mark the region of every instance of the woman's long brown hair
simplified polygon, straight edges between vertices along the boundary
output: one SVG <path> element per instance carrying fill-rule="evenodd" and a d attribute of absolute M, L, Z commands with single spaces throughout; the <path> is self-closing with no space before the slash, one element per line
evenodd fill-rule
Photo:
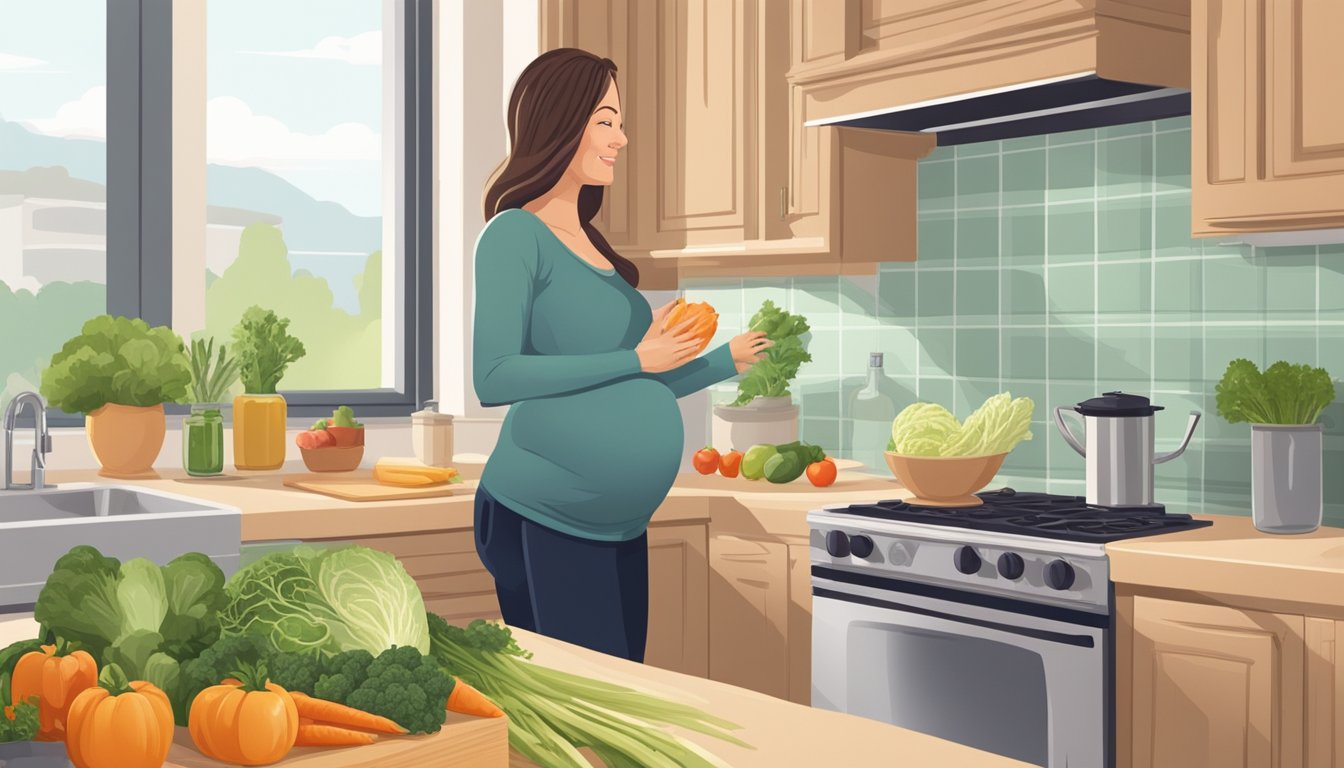
<path fill-rule="evenodd" d="M 510 153 L 488 182 L 484 197 L 484 214 L 487 221 L 503 210 L 521 207 L 552 189 L 561 178 L 575 155 L 591 116 L 615 78 L 617 68 L 612 61 L 575 48 L 561 48 L 542 53 L 523 70 L 514 87 L 509 104 L 507 123 L 510 140 Z M 635 264 L 615 251 L 591 221 L 602 206 L 603 186 L 585 184 L 579 193 L 578 212 L 580 223 L 591 241 L 631 286 L 638 286 L 639 272 Z"/>

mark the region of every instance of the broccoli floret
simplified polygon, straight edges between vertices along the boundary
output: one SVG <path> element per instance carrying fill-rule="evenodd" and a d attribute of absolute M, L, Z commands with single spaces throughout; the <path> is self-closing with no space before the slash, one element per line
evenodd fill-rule
<path fill-rule="evenodd" d="M 314 695 L 320 698 L 339 703 L 345 704 L 350 694 L 362 684 L 367 676 L 367 670 L 375 659 L 367 650 L 354 650 L 337 654 L 326 659 L 323 665 L 322 673 L 315 686 Z"/>
<path fill-rule="evenodd" d="M 267 668 L 269 672 L 269 680 L 287 691 L 296 691 L 315 696 L 315 689 L 322 672 L 321 662 L 316 655 L 288 652 L 276 652 L 267 657 Z"/>
<path fill-rule="evenodd" d="M 434 661 L 432 657 L 421 655 L 415 647 L 405 646 L 384 651 L 367 668 L 367 676 L 357 688 L 351 692 L 343 703 L 354 708 L 391 719 L 412 733 L 434 733 L 440 730 L 446 716 L 446 701 L 454 682 Z"/>

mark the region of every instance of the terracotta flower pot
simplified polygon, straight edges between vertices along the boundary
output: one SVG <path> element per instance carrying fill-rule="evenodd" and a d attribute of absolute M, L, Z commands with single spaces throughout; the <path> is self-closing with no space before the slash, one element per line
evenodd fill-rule
<path fill-rule="evenodd" d="M 89 444 L 101 467 L 98 474 L 110 477 L 135 477 L 153 473 L 153 465 L 163 445 L 166 429 L 164 409 L 162 404 L 141 407 L 109 403 L 86 415 L 86 432 Z"/>

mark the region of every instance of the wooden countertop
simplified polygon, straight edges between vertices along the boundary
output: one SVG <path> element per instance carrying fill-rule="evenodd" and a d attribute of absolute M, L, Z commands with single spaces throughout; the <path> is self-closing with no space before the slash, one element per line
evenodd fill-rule
<path fill-rule="evenodd" d="M 1331 606 L 1344 607 L 1344 529 L 1323 527 L 1309 534 L 1284 535 L 1268 534 L 1256 530 L 1250 517 L 1197 515 L 1193 517 L 1214 521 L 1211 526 L 1152 537 L 1137 538 L 1106 544 L 1112 581 L 1119 584 Z"/>
<path fill-rule="evenodd" d="M 285 474 L 307 472 L 301 462 L 293 461 L 280 470 L 262 472 L 232 470 L 216 478 L 193 478 L 180 469 L 157 470 L 158 478 L 123 480 L 102 477 L 94 470 L 51 470 L 47 479 L 54 484 L 84 482 L 133 484 L 238 507 L 242 512 L 242 541 L 361 537 L 429 531 L 471 530 L 473 522 L 473 495 L 469 493 L 451 496 L 389 501 L 349 501 L 282 485 Z M 822 505 L 897 497 L 906 493 L 893 478 L 843 471 L 831 486 L 817 489 L 804 478 L 789 484 L 682 473 L 653 520 L 656 525 L 708 520 L 719 512 L 728 517 L 747 512 L 764 516 L 763 521 L 746 527 L 775 535 L 806 536 L 806 525 L 801 515 L 777 513 L 802 513 Z M 468 484 L 478 480 L 484 465 L 460 463 L 457 467 Z"/>

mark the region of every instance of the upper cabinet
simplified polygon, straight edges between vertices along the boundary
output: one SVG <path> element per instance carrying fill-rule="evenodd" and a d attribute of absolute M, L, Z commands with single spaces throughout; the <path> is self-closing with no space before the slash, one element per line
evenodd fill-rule
<path fill-rule="evenodd" d="M 1289 0 L 1267 3 L 1254 0 L 1204 0 L 1192 3 L 1192 217 L 1195 236 L 1289 230 L 1344 228 L 1344 100 L 1340 99 L 1339 78 L 1344 69 L 1344 4 L 1333 0 Z"/>
<path fill-rule="evenodd" d="M 679 277 L 703 275 L 767 275 L 872 271 L 874 261 L 914 259 L 916 160 L 934 148 L 933 136 L 803 126 L 789 77 L 802 7 L 765 0 L 540 0 L 542 49 L 574 46 L 612 59 L 617 66 L 629 144 L 607 195 L 599 224 L 614 246 L 640 264 L 643 286 L 671 288 Z"/>

